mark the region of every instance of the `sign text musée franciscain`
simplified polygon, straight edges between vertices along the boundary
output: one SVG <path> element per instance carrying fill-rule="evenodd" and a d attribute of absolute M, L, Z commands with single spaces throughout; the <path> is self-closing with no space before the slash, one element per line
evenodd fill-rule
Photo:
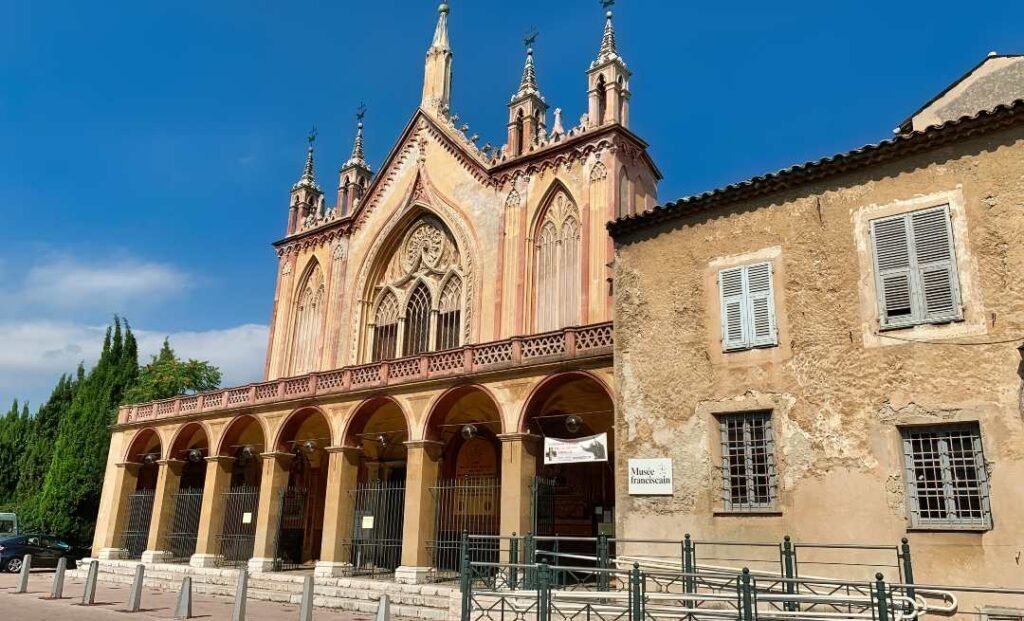
<path fill-rule="evenodd" d="M 654 459 L 628 459 L 628 494 L 633 495 L 673 495 L 672 477 L 673 473 L 672 458 L 656 458 Z"/>
<path fill-rule="evenodd" d="M 608 458 L 608 449 L 607 432 L 595 435 L 576 439 L 564 439 L 545 437 L 544 442 L 544 461 L 545 465 L 592 462 L 606 462 Z"/>

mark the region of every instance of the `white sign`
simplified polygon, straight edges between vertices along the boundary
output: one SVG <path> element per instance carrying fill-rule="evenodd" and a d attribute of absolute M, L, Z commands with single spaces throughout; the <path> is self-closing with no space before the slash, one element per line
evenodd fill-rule
<path fill-rule="evenodd" d="M 242 516 L 242 523 L 245 524 L 251 524 L 252 522 L 253 514 L 250 512 L 244 512 Z"/>
<path fill-rule="evenodd" d="M 372 530 L 374 527 L 374 515 L 363 515 L 361 521 L 361 529 Z"/>
<path fill-rule="evenodd" d="M 557 464 L 593 462 L 606 462 L 608 458 L 608 449 L 607 432 L 595 435 L 576 439 L 562 439 L 545 437 L 544 446 L 544 464 Z"/>
<path fill-rule="evenodd" d="M 628 494 L 633 495 L 673 495 L 673 469 L 672 458 L 656 458 L 654 459 L 628 459 Z"/>

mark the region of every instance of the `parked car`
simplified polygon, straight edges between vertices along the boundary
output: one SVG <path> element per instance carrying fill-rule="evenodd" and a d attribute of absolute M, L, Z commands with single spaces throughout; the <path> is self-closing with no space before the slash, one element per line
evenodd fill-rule
<path fill-rule="evenodd" d="M 16 573 L 22 569 L 23 557 L 27 554 L 32 554 L 32 568 L 51 568 L 56 567 L 61 557 L 68 558 L 68 568 L 73 568 L 76 563 L 90 554 L 90 550 L 72 546 L 55 537 L 29 534 L 13 536 L 0 539 L 0 570 Z"/>

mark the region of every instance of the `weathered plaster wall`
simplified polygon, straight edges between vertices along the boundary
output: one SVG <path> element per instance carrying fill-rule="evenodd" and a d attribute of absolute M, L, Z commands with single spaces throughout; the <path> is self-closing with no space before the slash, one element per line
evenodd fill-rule
<path fill-rule="evenodd" d="M 616 259 L 616 333 L 618 520 L 618 536 L 681 538 L 685 531 L 700 539 L 778 541 L 787 533 L 799 541 L 898 543 L 908 533 L 899 424 L 946 420 L 979 421 L 989 470 L 994 528 L 984 533 L 910 532 L 919 581 L 1022 586 L 1024 542 L 1024 412 L 1021 408 L 1021 358 L 1016 349 L 1024 330 L 1024 132 L 1019 128 L 784 193 L 694 216 L 621 242 Z M 856 231 L 864 211 L 943 191 L 962 198 L 964 229 L 957 231 L 962 275 L 970 281 L 964 324 L 897 331 L 900 338 L 1015 342 L 977 346 L 914 344 L 877 337 L 877 325 L 863 293 L 870 261 Z M 778 514 L 750 516 L 722 515 L 719 433 L 715 413 L 758 409 L 773 410 L 780 493 Z M 730 354 L 721 353 L 717 284 L 708 275 L 723 258 L 777 248 L 775 282 L 781 346 L 767 350 Z M 673 497 L 628 497 L 625 482 L 626 458 L 673 457 L 676 489 Z"/>

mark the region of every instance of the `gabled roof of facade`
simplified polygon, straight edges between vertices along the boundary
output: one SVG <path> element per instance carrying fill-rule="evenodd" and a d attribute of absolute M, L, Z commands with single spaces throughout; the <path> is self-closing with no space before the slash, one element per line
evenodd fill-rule
<path fill-rule="evenodd" d="M 818 160 L 804 163 L 667 203 L 641 213 L 616 219 L 608 223 L 607 228 L 614 239 L 660 224 L 724 205 L 746 200 L 890 161 L 1001 129 L 1024 124 L 1024 98 L 1010 103 L 923 130 L 900 134 L 890 139 Z"/>

